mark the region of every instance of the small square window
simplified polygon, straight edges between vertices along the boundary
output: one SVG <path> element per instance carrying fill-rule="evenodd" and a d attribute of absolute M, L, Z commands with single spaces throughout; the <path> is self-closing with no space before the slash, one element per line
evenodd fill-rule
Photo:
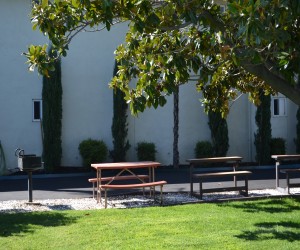
<path fill-rule="evenodd" d="M 272 100 L 272 115 L 275 116 L 286 116 L 286 98 L 284 97 L 274 97 Z"/>
<path fill-rule="evenodd" d="M 220 12 L 223 13 L 226 11 L 226 5 L 220 5 Z"/>
<path fill-rule="evenodd" d="M 40 121 L 42 118 L 42 100 L 34 99 L 32 101 L 32 107 L 33 113 L 32 111 L 33 116 L 33 118 L 32 116 L 33 121 Z"/>

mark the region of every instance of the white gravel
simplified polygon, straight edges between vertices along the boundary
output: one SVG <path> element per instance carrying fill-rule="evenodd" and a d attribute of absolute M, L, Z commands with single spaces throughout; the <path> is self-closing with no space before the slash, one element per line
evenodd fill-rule
<path fill-rule="evenodd" d="M 103 202 L 98 204 L 95 199 L 89 198 L 82 198 L 80 199 L 63 199 L 35 200 L 34 202 L 30 203 L 24 200 L 13 200 L 0 202 L 0 213 L 14 213 L 38 211 L 68 210 L 79 210 L 104 209 Z M 158 203 L 153 201 L 153 199 L 147 196 L 137 195 L 126 195 L 122 196 L 113 196 L 108 198 L 108 208 L 125 208 L 142 207 L 159 205 Z M 165 193 L 163 196 L 164 204 L 168 205 L 200 202 L 199 198 L 192 197 L 187 193 Z M 224 199 L 232 199 L 241 198 L 245 197 L 240 195 L 236 192 L 222 192 L 224 193 L 203 194 L 203 201 L 210 201 Z M 279 196 L 284 194 L 274 189 L 265 189 L 263 190 L 249 190 L 249 197 L 262 197 Z M 291 188 L 291 194 L 300 194 L 300 188 Z"/>

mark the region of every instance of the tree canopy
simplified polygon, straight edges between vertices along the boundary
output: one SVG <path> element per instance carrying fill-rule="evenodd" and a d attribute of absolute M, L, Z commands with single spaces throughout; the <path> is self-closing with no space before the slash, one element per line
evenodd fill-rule
<path fill-rule="evenodd" d="M 280 92 L 300 106 L 300 90 L 297 84 L 300 67 L 299 49 L 300 43 L 300 31 L 299 27 L 300 5 L 300 0 L 233 0 L 227 1 L 226 9 L 222 12 L 220 6 L 212 1 L 204 0 L 55 0 L 51 1 L 43 0 L 38 4 L 34 4 L 31 15 L 34 30 L 39 27 L 41 32 L 48 36 L 54 48 L 63 56 L 67 56 L 68 46 L 73 38 L 81 32 L 87 30 L 100 31 L 104 29 L 110 30 L 111 26 L 123 22 L 128 23 L 128 31 L 123 43 L 116 49 L 116 58 L 120 63 L 118 74 L 112 79 L 110 86 L 123 91 L 133 113 L 144 110 L 148 106 L 158 107 L 166 104 L 166 96 L 172 94 L 180 84 L 195 83 L 197 89 L 203 93 L 203 99 L 206 109 L 219 110 L 225 115 L 229 109 L 229 102 L 237 97 L 238 93 L 250 93 L 250 97 L 254 102 L 259 103 L 259 90 L 264 89 L 266 94 Z M 31 45 L 25 54 L 28 59 L 29 69 L 33 71 L 36 66 L 41 74 L 48 75 L 49 70 L 53 70 L 53 59 L 47 53 L 47 45 L 39 46 Z M 128 84 L 135 78 L 134 84 Z"/>

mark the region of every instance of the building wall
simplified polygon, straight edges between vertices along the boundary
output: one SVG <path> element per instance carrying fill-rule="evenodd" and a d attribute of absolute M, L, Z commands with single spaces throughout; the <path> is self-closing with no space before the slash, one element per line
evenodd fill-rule
<path fill-rule="evenodd" d="M 78 149 L 78 145 L 82 140 L 90 138 L 104 140 L 111 151 L 112 147 L 111 127 L 113 111 L 112 92 L 108 85 L 113 73 L 114 61 L 114 49 L 122 42 L 127 26 L 123 25 L 114 27 L 110 32 L 82 33 L 73 40 L 67 57 L 62 59 L 63 109 L 62 143 L 63 149 L 62 166 L 81 166 L 82 162 Z M 48 40 L 38 31 L 32 31 L 29 16 L 31 5 L 29 0 L 1 0 L 0 4 L 1 32 L 0 45 L 0 139 L 5 152 L 8 167 L 12 169 L 16 167 L 17 161 L 14 152 L 17 147 L 25 149 L 25 153 L 42 155 L 42 145 L 40 123 L 32 121 L 32 99 L 41 99 L 42 77 L 35 72 L 30 74 L 25 63 L 26 58 L 20 54 L 31 44 L 44 44 Z M 172 164 L 173 158 L 173 97 L 169 96 L 167 105 L 156 109 L 151 108 L 135 117 L 128 112 L 128 137 L 131 147 L 127 155 L 127 161 L 137 161 L 136 146 L 139 141 L 155 142 L 157 149 L 157 160 L 166 166 Z M 179 141 L 180 163 L 186 165 L 186 159 L 194 157 L 194 149 L 197 141 L 210 139 L 210 132 L 207 117 L 200 102 L 201 94 L 197 92 L 193 82 L 180 87 L 179 110 Z M 255 131 L 255 107 L 247 101 L 247 95 L 241 95 L 236 101 L 232 103 L 228 117 L 229 139 L 230 146 L 228 155 L 241 155 L 246 162 L 254 160 L 255 152 L 253 135 Z M 284 136 L 288 143 L 288 153 L 294 152 L 293 139 L 295 135 L 296 119 L 295 121 L 296 107 L 288 101 L 288 115 L 283 122 L 286 124 L 283 131 L 278 119 L 273 121 L 273 136 Z"/>
<path fill-rule="evenodd" d="M 28 45 L 34 42 L 41 43 L 45 43 L 46 39 L 38 31 L 33 32 L 31 28 L 30 20 L 28 16 L 31 6 L 30 1 L 18 0 L 0 0 L 0 16 L 1 20 L 0 31 L 0 90 L 0 139 L 6 156 L 7 164 L 10 168 L 15 168 L 17 164 L 14 152 L 17 147 L 28 149 L 28 153 L 41 154 L 42 151 L 40 123 L 36 122 L 32 122 L 32 99 L 41 99 L 41 75 L 29 73 L 25 64 L 26 58 L 20 54 L 26 50 Z"/>
<path fill-rule="evenodd" d="M 82 33 L 73 40 L 67 57 L 62 60 L 63 107 L 63 119 L 62 138 L 63 154 L 62 165 L 81 165 L 81 158 L 78 150 L 78 146 L 81 141 L 90 138 L 104 140 L 111 150 L 112 144 L 111 128 L 113 107 L 113 92 L 108 86 L 113 74 L 114 60 L 114 52 L 118 44 L 120 44 L 125 33 L 126 25 L 113 27 L 109 33 L 105 31 L 94 33 Z"/>

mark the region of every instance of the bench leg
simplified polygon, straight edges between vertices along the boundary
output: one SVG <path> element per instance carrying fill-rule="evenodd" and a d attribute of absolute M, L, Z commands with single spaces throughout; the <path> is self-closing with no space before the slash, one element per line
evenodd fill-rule
<path fill-rule="evenodd" d="M 248 178 L 246 175 L 245 182 L 245 196 L 248 197 Z"/>
<path fill-rule="evenodd" d="M 107 189 L 105 189 L 105 210 L 107 207 Z"/>
<path fill-rule="evenodd" d="M 287 193 L 290 194 L 290 179 L 288 171 L 286 174 L 287 186 Z"/>
<path fill-rule="evenodd" d="M 203 195 L 202 191 L 203 186 L 202 188 L 202 186 L 203 184 L 201 179 L 199 182 L 199 197 L 202 201 L 202 193 Z"/>
<path fill-rule="evenodd" d="M 163 185 L 161 185 L 160 188 L 160 197 L 161 195 L 160 199 L 160 203 L 162 206 L 163 202 Z"/>
<path fill-rule="evenodd" d="M 95 183 L 93 181 L 93 199 L 95 199 Z"/>

